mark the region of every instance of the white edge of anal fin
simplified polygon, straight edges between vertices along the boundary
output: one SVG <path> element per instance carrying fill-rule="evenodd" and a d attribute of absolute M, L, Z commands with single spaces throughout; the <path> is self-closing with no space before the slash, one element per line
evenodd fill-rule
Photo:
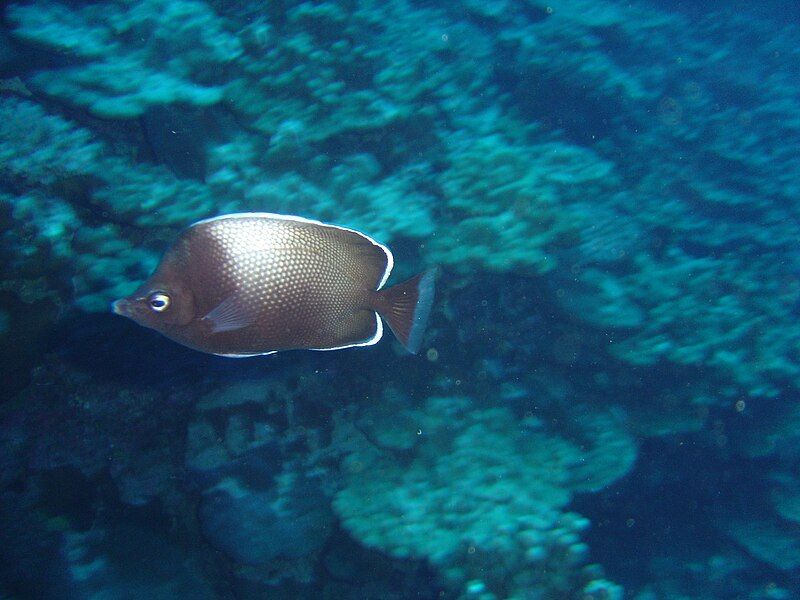
<path fill-rule="evenodd" d="M 243 218 L 250 217 L 299 222 L 337 229 L 356 234 L 368 240 L 369 242 L 378 247 L 384 252 L 387 258 L 387 264 L 383 275 L 377 286 L 376 291 L 382 289 L 389 277 L 393 268 L 394 260 L 391 250 L 385 245 L 364 233 L 354 229 L 322 222 L 318 220 L 292 215 L 283 215 L 274 213 L 258 212 L 249 212 L 245 213 L 234 213 L 212 217 L 198 221 L 189 226 L 191 227 L 226 219 Z M 382 333 L 382 325 L 379 325 L 379 333 Z M 369 342 L 355 345 L 371 345 Z M 353 345 L 343 346 L 343 348 L 350 347 Z M 371 343 L 376 343 L 379 339 Z"/>
<path fill-rule="evenodd" d="M 381 319 L 378 313 L 374 313 L 376 320 L 376 331 L 374 335 L 366 341 L 328 348 L 309 348 L 309 350 L 318 351 L 329 351 L 338 350 L 356 347 L 362 347 L 374 345 L 378 343 L 382 339 L 384 331 L 384 327 Z"/>
<path fill-rule="evenodd" d="M 355 347 L 361 347 L 370 346 L 376 344 L 382 339 L 384 331 L 382 320 L 378 314 L 374 312 L 376 319 L 376 331 L 374 335 L 366 341 L 329 348 L 298 348 L 302 350 L 321 351 L 331 351 L 345 349 Z M 218 356 L 232 358 L 244 358 L 271 355 L 280 351 L 274 350 L 266 352 L 245 354 L 234 354 L 212 353 Z"/>
<path fill-rule="evenodd" d="M 215 355 L 228 358 L 247 358 L 251 357 L 271 355 L 277 353 L 277 349 L 272 351 L 252 353 L 233 354 L 217 353 L 211 353 Z"/>

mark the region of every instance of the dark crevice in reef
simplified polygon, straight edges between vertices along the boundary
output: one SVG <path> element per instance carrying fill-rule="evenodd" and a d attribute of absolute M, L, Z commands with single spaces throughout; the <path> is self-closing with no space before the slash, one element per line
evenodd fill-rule
<path fill-rule="evenodd" d="M 418 561 L 393 559 L 381 552 L 366 548 L 351 538 L 349 534 L 337 524 L 334 531 L 320 554 L 321 558 L 316 568 L 318 581 L 329 581 L 340 585 L 342 590 L 347 590 L 352 594 L 358 594 L 357 590 L 368 589 L 370 585 L 390 583 L 387 589 L 395 590 L 399 597 L 420 600 L 429 600 L 449 598 L 441 588 L 436 585 L 436 574 L 424 561 Z"/>
<path fill-rule="evenodd" d="M 406 164 L 410 159 L 430 152 L 430 148 L 436 143 L 432 122 L 426 118 L 415 117 L 410 119 L 392 123 L 382 128 L 345 132 L 330 137 L 318 144 L 320 151 L 336 162 L 354 154 L 369 153 L 378 161 L 384 174 L 389 174 Z"/>
<path fill-rule="evenodd" d="M 699 565 L 710 564 L 721 548 L 733 546 L 732 541 L 721 534 L 718 519 L 732 510 L 744 518 L 756 514 L 764 490 L 760 487 L 750 490 L 741 489 L 733 482 L 757 482 L 765 467 L 762 461 L 740 459 L 727 460 L 714 441 L 712 431 L 648 439 L 642 441 L 635 468 L 624 478 L 596 494 L 581 494 L 574 499 L 570 508 L 590 519 L 593 525 L 583 538 L 592 550 L 592 560 L 602 564 L 608 576 L 630 589 L 637 589 L 659 580 L 669 580 L 673 571 L 676 581 L 687 563 L 696 562 L 700 573 L 706 573 Z M 709 581 L 705 575 L 699 575 L 692 593 L 724 596 L 740 584 L 728 575 L 716 581 Z M 755 574 L 759 580 L 763 575 L 744 571 L 736 574 L 737 579 Z M 781 574 L 764 566 L 777 581 Z M 741 498 L 749 498 L 743 506 Z"/>
<path fill-rule="evenodd" d="M 0 338 L 0 353 L 4 358 L 0 363 L 0 402 L 8 400 L 31 383 L 31 370 L 42 362 L 52 330 L 52 323 L 58 313 L 58 306 L 50 300 L 40 300 L 33 302 L 23 302 L 16 293 L 3 290 L 0 294 L 0 308 L 8 313 L 8 330 Z"/>
<path fill-rule="evenodd" d="M 611 137 L 619 128 L 633 127 L 634 123 L 622 97 L 602 93 L 587 86 L 577 86 L 561 80 L 557 77 L 520 61 L 516 41 L 499 42 L 495 50 L 499 58 L 494 62 L 493 83 L 503 92 L 508 94 L 513 106 L 524 120 L 539 123 L 547 129 L 560 132 L 569 141 L 582 146 L 594 146 L 598 140 Z"/>
<path fill-rule="evenodd" d="M 574 499 L 571 508 L 590 519 L 593 527 L 585 535 L 585 540 L 592 549 L 592 559 L 604 565 L 610 577 L 634 588 L 646 584 L 651 561 L 663 554 L 670 554 L 670 548 L 685 545 L 692 539 L 713 538 L 718 535 L 712 527 L 703 525 L 708 521 L 704 504 L 698 501 L 699 488 L 707 487 L 704 478 L 709 474 L 694 467 L 689 469 L 699 477 L 695 482 L 686 480 L 686 473 L 679 465 L 687 466 L 699 457 L 696 442 L 679 446 L 656 441 L 641 446 L 638 460 L 634 470 L 621 480 L 597 494 L 580 495 Z M 660 469 L 670 466 L 665 472 Z"/>
<path fill-rule="evenodd" d="M 222 131 L 225 119 L 222 111 L 212 108 L 199 108 L 175 104 L 151 106 L 138 120 L 141 137 L 139 147 L 141 151 L 140 159 L 165 166 L 179 178 L 204 181 L 206 176 L 206 147 L 211 139 L 223 139 Z"/>
<path fill-rule="evenodd" d="M 762 0 L 755 2 L 748 0 L 706 0 L 699 2 L 692 0 L 649 0 L 650 4 L 663 10 L 683 13 L 697 19 L 706 17 L 711 13 L 722 11 L 749 15 L 749 19 L 760 19 L 777 21 L 781 24 L 788 22 L 800 23 L 800 3 L 784 0 Z"/>

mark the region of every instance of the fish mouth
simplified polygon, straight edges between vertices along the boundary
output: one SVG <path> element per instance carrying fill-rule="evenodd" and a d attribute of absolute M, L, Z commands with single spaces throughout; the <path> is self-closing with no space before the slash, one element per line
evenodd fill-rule
<path fill-rule="evenodd" d="M 127 299 L 120 299 L 112 302 L 112 310 L 115 314 L 123 316 L 128 316 L 129 314 L 128 308 L 130 304 Z"/>

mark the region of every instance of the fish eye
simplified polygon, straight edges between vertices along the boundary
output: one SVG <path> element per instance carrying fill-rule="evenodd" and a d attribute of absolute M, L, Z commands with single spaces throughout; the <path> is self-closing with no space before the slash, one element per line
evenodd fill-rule
<path fill-rule="evenodd" d="M 148 297 L 148 303 L 151 309 L 156 312 L 162 312 L 166 310 L 169 306 L 170 302 L 170 297 L 166 294 L 162 292 L 155 292 Z"/>

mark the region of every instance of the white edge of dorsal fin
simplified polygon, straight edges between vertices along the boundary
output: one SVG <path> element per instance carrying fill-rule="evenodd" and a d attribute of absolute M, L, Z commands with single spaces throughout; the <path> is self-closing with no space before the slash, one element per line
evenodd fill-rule
<path fill-rule="evenodd" d="M 369 242 L 378 247 L 384 252 L 387 258 L 387 265 L 382 277 L 376 289 L 378 290 L 382 289 L 389 277 L 393 268 L 394 262 L 393 254 L 389 248 L 368 235 L 355 229 L 323 222 L 318 220 L 297 216 L 263 212 L 245 212 L 241 213 L 233 213 L 207 218 L 193 223 L 190 228 L 203 224 L 209 223 L 221 220 L 239 218 L 262 218 L 298 222 L 332 228 L 356 234 L 368 240 Z M 368 344 L 356 344 L 359 345 L 370 345 Z M 342 347 L 352 347 L 352 345 Z"/>

